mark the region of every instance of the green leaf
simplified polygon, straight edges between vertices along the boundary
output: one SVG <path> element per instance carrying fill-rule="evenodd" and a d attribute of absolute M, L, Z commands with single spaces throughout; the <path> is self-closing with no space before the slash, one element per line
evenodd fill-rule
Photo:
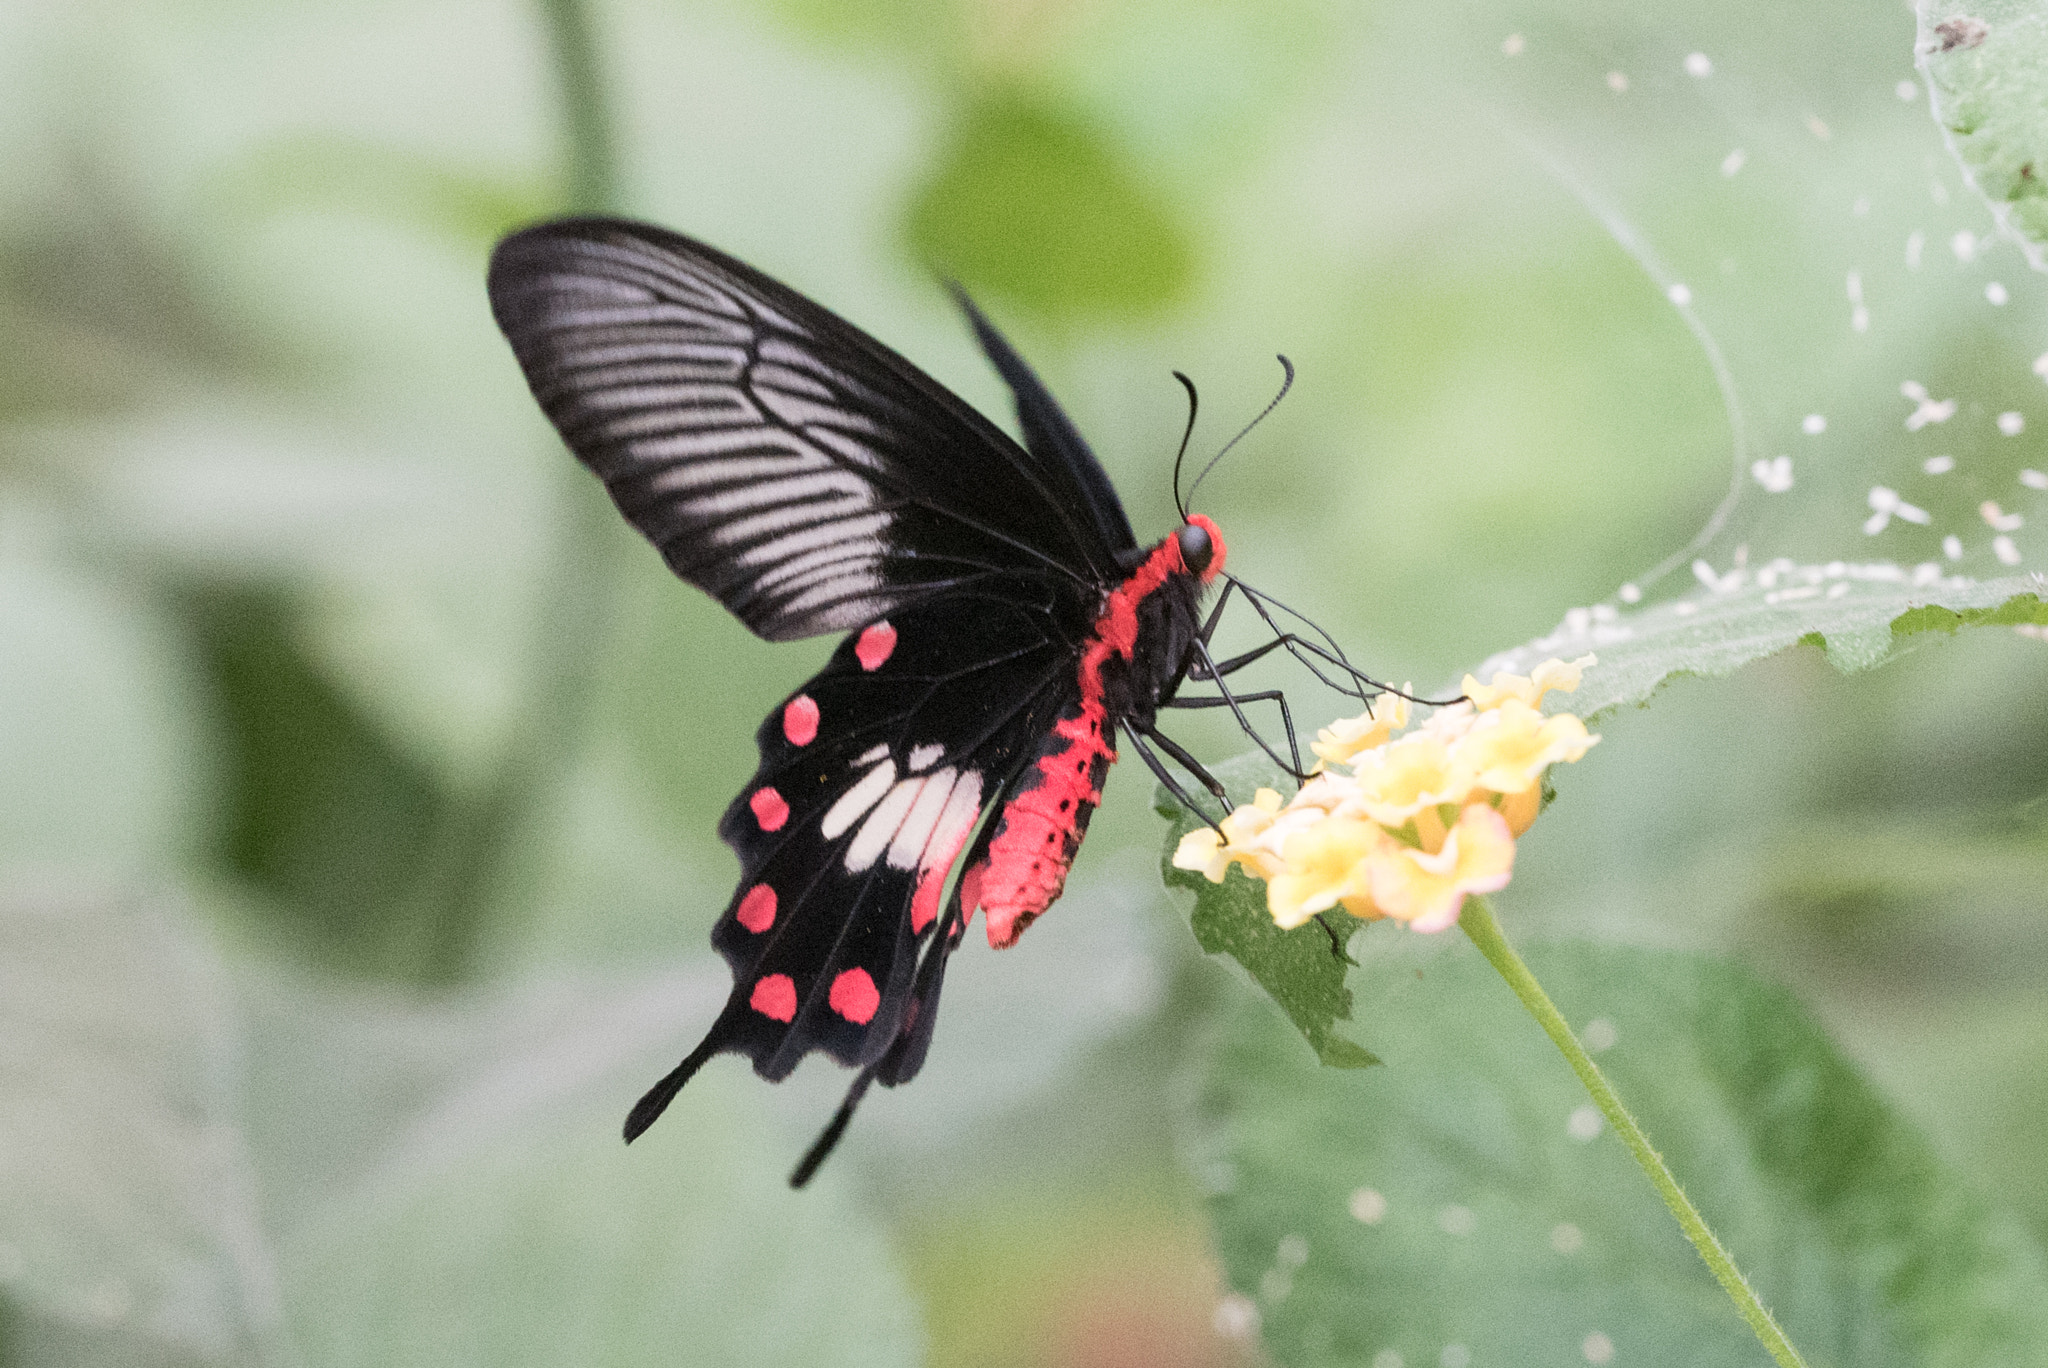
<path fill-rule="evenodd" d="M 1919 4 L 1918 54 L 1934 98 L 1934 109 L 1967 173 L 2004 223 L 2035 244 L 2048 243 L 2048 7 L 2039 0 L 1985 0 L 1965 6 L 1949 2 Z"/>
<path fill-rule="evenodd" d="M 304 649 L 297 605 L 288 595 L 262 588 L 220 585 L 190 595 L 187 616 L 214 687 L 228 748 L 219 857 L 229 870 L 271 900 L 266 910 L 287 922 L 305 945 L 338 966 L 400 978 L 427 978 L 435 902 L 421 895 L 433 870 L 434 834 L 453 818 L 453 797 L 432 771 L 390 741 L 384 731 L 311 660 Z"/>
<path fill-rule="evenodd" d="M 1337 1033 L 1335 1023 L 1350 1019 L 1353 998 L 1344 981 L 1349 962 L 1337 940 L 1348 939 L 1356 924 L 1346 915 L 1332 914 L 1335 934 L 1314 921 L 1288 931 L 1276 927 L 1267 909 L 1263 883 L 1248 878 L 1233 865 L 1222 884 L 1211 884 L 1200 872 L 1176 869 L 1171 861 L 1181 835 L 1202 823 L 1161 789 L 1154 798 L 1158 810 L 1170 823 L 1161 869 L 1167 886 L 1192 890 L 1195 900 L 1190 924 L 1205 953 L 1227 955 L 1238 962 L 1287 1014 L 1325 1066 L 1363 1069 L 1381 1062 L 1372 1052 Z M 1246 802 L 1258 787 L 1279 785 L 1276 773 L 1262 757 L 1254 755 L 1232 761 L 1213 770 L 1234 796 Z"/>
<path fill-rule="evenodd" d="M 1212 1062 L 1205 1099 L 1220 1248 L 1232 1284 L 1258 1300 L 1268 1346 L 1281 1364 L 1364 1363 L 1391 1349 L 1412 1365 L 1447 1361 L 1446 1346 L 1463 1345 L 1473 1363 L 1578 1363 L 1592 1335 L 1607 1337 L 1616 1362 L 1757 1365 L 1764 1356 L 1618 1140 L 1604 1129 L 1569 1068 L 1482 960 L 1463 941 L 1373 930 L 1361 979 L 1388 1068 L 1345 1076 L 1307 1067 L 1286 1028 L 1262 1005 L 1248 1004 L 1233 1018 Z M 1527 958 L 1574 1025 L 1604 1048 L 1599 1062 L 1813 1368 L 1826 1366 L 2035 1364 L 2048 1337 L 2048 1263 L 2021 1223 L 1964 1185 L 1852 1069 L 1794 1000 L 1731 964 L 1633 949 L 1553 945 Z"/>
<path fill-rule="evenodd" d="M 1557 697 L 1556 705 L 1588 719 L 1625 705 L 1643 703 L 1672 678 L 1684 675 L 1717 678 L 1796 644 L 1819 645 L 1836 668 L 1852 673 L 1882 663 L 1907 638 L 1933 629 L 1952 633 L 1963 625 L 2048 624 L 2048 589 L 2037 574 L 1983 581 L 1955 578 L 1920 587 L 1886 580 L 1850 578 L 1846 573 L 1807 582 L 1748 583 L 1737 588 L 1627 613 L 1573 612 L 1556 632 L 1490 658 L 1473 672 L 1483 681 L 1502 670 L 1525 675 L 1542 660 L 1596 653 L 1598 661 L 1575 694 Z"/>
<path fill-rule="evenodd" d="M 273 1256 L 257 1216 L 257 1188 L 237 1124 L 238 1038 L 220 967 L 172 911 L 142 900 L 16 888 L 0 899 L 0 1221 L 0 1281 L 28 1307 L 58 1323 L 102 1333 L 123 1333 L 219 1361 L 259 1352 L 278 1327 Z"/>
<path fill-rule="evenodd" d="M 917 254 L 969 286 L 1059 321 L 1156 310 L 1182 299 L 1193 283 L 1194 252 L 1173 212 L 1101 132 L 1058 107 L 1007 93 L 983 98 L 964 111 L 935 172 L 910 207 L 907 232 Z"/>

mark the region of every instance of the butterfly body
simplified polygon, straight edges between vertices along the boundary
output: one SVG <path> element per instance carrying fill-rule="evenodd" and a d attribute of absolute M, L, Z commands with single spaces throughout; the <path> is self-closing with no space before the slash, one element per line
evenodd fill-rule
<path fill-rule="evenodd" d="M 1101 793 L 1108 766 L 1117 759 L 1114 737 L 1126 721 L 1149 726 L 1161 704 L 1170 700 L 1186 672 L 1190 649 L 1200 629 L 1199 592 L 1222 569 L 1222 540 L 1212 521 L 1195 514 L 1193 525 L 1211 539 L 1218 554 L 1199 572 L 1187 565 L 1179 535 L 1163 539 L 1127 579 L 1104 595 L 1102 610 L 1078 658 L 1075 697 L 1043 741 L 1032 767 L 999 813 L 986 865 L 971 865 L 963 876 L 984 912 L 991 945 L 1005 948 L 1056 899 Z"/>
<path fill-rule="evenodd" d="M 1116 754 L 1119 730 L 1146 733 L 1188 674 L 1203 633 L 1200 600 L 1226 558 L 1220 531 L 1198 514 L 1149 549 L 1138 545 L 1106 474 L 1037 378 L 964 296 L 959 297 L 983 348 L 1018 400 L 1021 446 L 904 359 L 805 297 L 700 243 L 644 224 L 589 218 L 539 225 L 504 240 L 491 261 L 491 306 L 541 404 L 566 441 L 679 576 L 707 590 L 767 640 L 848 632 L 824 669 L 768 714 L 757 734 L 760 766 L 719 823 L 742 877 L 711 938 L 735 976 L 732 994 L 700 1045 L 632 1110 L 627 1138 L 645 1129 L 707 1058 L 741 1052 L 763 1077 L 778 1081 L 814 1050 L 861 1071 L 846 1104 L 796 1176 L 800 1183 L 831 1146 L 871 1079 L 893 1087 L 918 1072 L 929 1045 L 946 961 L 979 910 L 993 946 L 1007 946 L 1058 897 Z"/>

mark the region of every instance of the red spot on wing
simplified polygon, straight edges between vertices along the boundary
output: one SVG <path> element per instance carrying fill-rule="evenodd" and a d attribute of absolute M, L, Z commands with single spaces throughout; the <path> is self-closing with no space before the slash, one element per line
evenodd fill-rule
<path fill-rule="evenodd" d="M 819 706 L 809 695 L 799 695 L 785 706 L 783 714 L 783 728 L 786 739 L 796 746 L 807 746 L 817 735 L 820 718 Z"/>
<path fill-rule="evenodd" d="M 880 1003 L 880 995 L 869 973 L 863 968 L 855 967 L 841 972 L 834 980 L 829 992 L 828 1003 L 831 1009 L 850 1022 L 864 1025 L 872 1019 Z"/>
<path fill-rule="evenodd" d="M 855 653 L 863 669 L 872 673 L 888 660 L 896 646 L 898 637 L 896 629 L 886 621 L 879 621 L 863 629 L 856 643 Z"/>
<path fill-rule="evenodd" d="M 753 794 L 749 800 L 749 805 L 763 831 L 772 832 L 779 830 L 787 821 L 790 810 L 786 801 L 774 787 L 764 787 Z"/>
<path fill-rule="evenodd" d="M 787 974 L 769 974 L 756 982 L 748 1003 L 754 1010 L 774 1020 L 787 1023 L 793 1020 L 799 1002 L 793 980 Z"/>
<path fill-rule="evenodd" d="M 778 903 L 777 896 L 772 887 L 764 883 L 755 885 L 741 900 L 735 912 L 736 920 L 749 931 L 757 934 L 767 931 L 774 923 Z"/>

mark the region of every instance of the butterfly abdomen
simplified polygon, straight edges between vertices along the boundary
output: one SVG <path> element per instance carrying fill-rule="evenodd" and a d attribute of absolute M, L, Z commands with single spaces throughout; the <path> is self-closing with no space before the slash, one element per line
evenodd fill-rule
<path fill-rule="evenodd" d="M 1139 659 L 1158 643 L 1140 635 L 1148 601 L 1194 580 L 1183 560 L 1177 537 L 1163 539 L 1124 581 L 1109 591 L 1078 660 L 1078 700 L 1064 711 L 1000 812 L 984 866 L 968 872 L 963 888 L 970 915 L 977 897 L 992 947 L 1006 948 L 1061 895 L 1067 873 L 1101 797 L 1109 765 L 1116 761 L 1115 733 L 1125 716 L 1136 710 L 1130 685 L 1133 680 L 1159 675 L 1160 662 Z"/>
<path fill-rule="evenodd" d="M 1082 693 L 1078 703 L 1069 707 L 1044 739 L 1015 792 L 1002 807 L 984 866 L 971 889 L 985 914 L 990 945 L 1000 949 L 1013 944 L 1024 928 L 1058 898 L 1093 811 L 1101 800 L 1101 786 L 1116 756 L 1099 676 L 1109 648 L 1096 639 L 1090 642 L 1081 660 Z"/>

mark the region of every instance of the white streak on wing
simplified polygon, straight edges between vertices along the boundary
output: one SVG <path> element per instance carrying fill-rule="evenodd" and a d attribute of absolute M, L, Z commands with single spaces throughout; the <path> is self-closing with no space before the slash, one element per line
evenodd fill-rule
<path fill-rule="evenodd" d="M 880 427 L 864 415 L 847 410 L 836 403 L 814 401 L 785 390 L 756 384 L 754 391 L 760 403 L 788 426 L 801 428 L 813 426 L 830 427 L 877 435 Z"/>
<path fill-rule="evenodd" d="M 889 527 L 893 519 L 890 513 L 876 513 L 860 517 L 841 519 L 780 537 L 749 549 L 734 559 L 741 566 L 758 566 L 783 563 L 796 557 L 824 549 L 837 547 L 851 541 L 878 539 L 879 535 Z"/>
<path fill-rule="evenodd" d="M 867 572 L 882 554 L 882 547 L 876 539 L 862 537 L 788 560 L 753 576 L 751 582 L 757 592 L 794 592 L 794 588 L 785 589 L 784 582 L 791 581 L 797 587 L 836 575 Z"/>
<path fill-rule="evenodd" d="M 857 766 L 871 764 L 888 755 L 890 747 L 888 743 L 884 742 L 873 747 L 856 758 L 853 763 Z"/>
<path fill-rule="evenodd" d="M 907 768 L 910 773 L 918 773 L 928 768 L 944 755 L 945 745 L 938 743 L 931 743 L 913 748 L 908 758 Z"/>
<path fill-rule="evenodd" d="M 773 308 L 757 296 L 747 295 L 745 299 L 746 306 L 768 322 L 792 334 L 807 338 L 811 335 L 810 330 L 792 318 Z"/>
<path fill-rule="evenodd" d="M 836 839 L 870 808 L 879 801 L 896 781 L 896 771 L 893 762 L 885 758 L 834 803 L 821 822 L 820 833 L 827 840 Z"/>
<path fill-rule="evenodd" d="M 850 463 L 886 475 L 892 472 L 890 464 L 869 447 L 841 432 L 826 427 L 812 427 L 806 431 L 821 448 L 827 448 L 842 458 L 842 463 Z"/>
<path fill-rule="evenodd" d="M 916 778 L 897 784 L 865 820 L 846 850 L 844 868 L 853 873 L 864 872 L 874 864 L 904 824 L 906 816 L 931 783 L 928 778 Z"/>
<path fill-rule="evenodd" d="M 812 445 L 779 428 L 751 425 L 690 431 L 658 437 L 641 436 L 632 443 L 632 451 L 637 458 L 649 460 L 696 460 L 704 457 L 737 453 L 743 456 L 778 450 L 802 463 L 798 468 L 828 469 L 833 462 Z"/>
<path fill-rule="evenodd" d="M 752 367 L 752 381 L 756 389 L 773 389 L 802 396 L 822 402 L 836 401 L 837 392 L 810 374 L 785 365 L 764 361 Z"/>
<path fill-rule="evenodd" d="M 857 572 L 850 570 L 791 595 L 786 587 L 778 590 L 781 600 L 781 612 L 789 616 L 811 611 L 827 605 L 840 604 L 863 598 L 884 587 L 885 582 L 881 574 L 870 569 Z M 868 615 L 873 616 L 880 612 L 879 599 L 874 611 Z"/>
<path fill-rule="evenodd" d="M 956 778 L 956 771 L 949 767 L 936 771 L 924 779 L 906 781 L 902 788 L 921 783 L 922 789 L 917 800 L 896 830 L 887 851 L 886 861 L 890 868 L 906 871 L 917 868 L 949 798 Z M 870 823 L 880 819 L 880 809 Z"/>
<path fill-rule="evenodd" d="M 746 353 L 739 347 L 661 337 L 650 337 L 563 345 L 558 356 L 565 367 L 605 370 L 631 366 L 659 366 L 676 375 L 711 382 L 735 383 L 745 367 Z"/>
<path fill-rule="evenodd" d="M 979 771 L 967 770 L 962 772 L 953 786 L 945 807 L 936 822 L 931 840 L 926 847 L 925 859 L 934 867 L 949 863 L 964 842 L 980 811 L 982 778 Z"/>
<path fill-rule="evenodd" d="M 582 408 L 593 411 L 629 410 L 636 412 L 658 410 L 657 416 L 681 423 L 685 411 L 691 418 L 714 417 L 725 422 L 760 422 L 760 412 L 735 385 L 724 383 L 690 383 L 681 381 L 628 383 L 613 382 L 583 390 L 576 396 Z"/>
<path fill-rule="evenodd" d="M 825 497 L 807 497 L 800 492 L 805 481 L 782 481 L 772 486 L 745 488 L 691 501 L 687 506 L 690 515 L 711 523 L 704 534 L 715 545 L 732 546 L 819 523 L 858 515 L 873 505 L 864 488 L 835 489 L 828 483 L 817 484 L 815 491 Z M 829 482 L 834 477 L 824 475 L 807 477 L 810 482 Z M 738 515 L 758 508 L 763 510 L 744 517 Z"/>
<path fill-rule="evenodd" d="M 719 492 L 751 483 L 801 477 L 819 472 L 823 465 L 784 456 L 757 455 L 748 457 L 726 457 L 714 460 L 695 460 L 671 462 L 666 458 L 654 464 L 661 468 L 645 473 L 634 472 L 634 477 L 643 480 L 649 493 L 666 497 L 697 498 L 715 497 Z"/>

